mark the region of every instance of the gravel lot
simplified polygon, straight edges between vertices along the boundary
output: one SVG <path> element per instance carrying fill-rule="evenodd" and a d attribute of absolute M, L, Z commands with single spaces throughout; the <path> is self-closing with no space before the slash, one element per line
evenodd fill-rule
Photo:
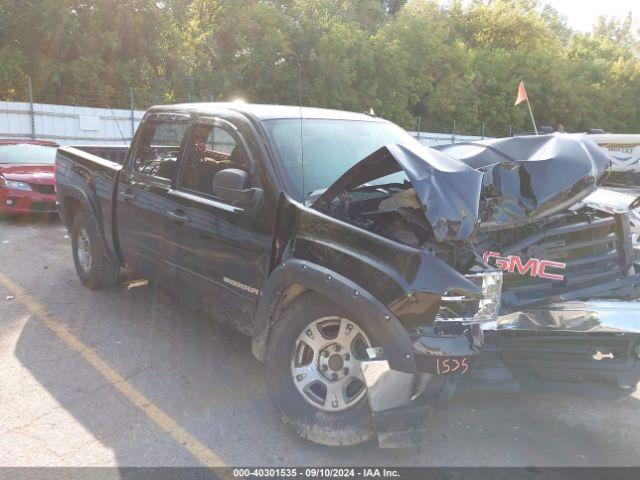
<path fill-rule="evenodd" d="M 420 449 L 379 450 L 374 443 L 352 448 L 325 448 L 299 439 L 280 422 L 266 396 L 263 366 L 251 356 L 249 339 L 181 305 L 162 291 L 146 286 L 128 289 L 126 284 L 102 291 L 84 290 L 74 272 L 66 229 L 55 219 L 5 220 L 0 221 L 0 466 L 199 466 L 206 457 L 210 463 L 238 465 L 549 466 L 640 466 L 640 394 L 617 400 L 557 395 L 467 391 L 459 394 L 432 418 L 429 443 Z M 82 341 L 80 350 L 70 348 L 70 338 Z M 20 293 L 13 292 L 2 278 L 23 289 Z M 63 326 L 63 330 L 53 331 L 52 324 Z"/>

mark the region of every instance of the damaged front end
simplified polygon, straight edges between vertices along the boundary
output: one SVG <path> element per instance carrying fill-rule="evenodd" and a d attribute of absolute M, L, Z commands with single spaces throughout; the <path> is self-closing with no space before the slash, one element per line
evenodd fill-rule
<path fill-rule="evenodd" d="M 558 135 L 507 139 L 426 149 L 397 145 L 384 146 L 353 167 L 316 199 L 313 208 L 339 221 L 411 249 L 415 254 L 394 258 L 406 274 L 411 257 L 416 258 L 414 280 L 402 285 L 399 292 L 383 295 L 389 310 L 410 336 L 415 371 L 395 367 L 383 349 L 372 349 L 362 369 L 381 447 L 417 444 L 425 431 L 425 399 L 446 397 L 452 393 L 457 379 L 470 373 L 477 358 L 485 349 L 485 334 L 491 337 L 491 350 L 498 346 L 497 357 L 517 376 L 525 373 L 568 381 L 606 380 L 623 388 L 635 387 L 640 375 L 637 325 L 619 323 L 621 300 L 640 296 L 640 276 L 634 244 L 632 209 L 637 207 L 635 199 L 615 198 L 598 188 L 608 164 L 607 156 L 592 142 L 581 136 Z M 599 328 L 596 341 L 592 329 L 565 330 L 564 319 L 587 323 L 592 317 L 615 319 L 615 329 Z M 593 368 L 599 357 L 618 361 L 607 374 L 607 367 Z M 468 281 L 466 288 L 449 288 L 453 277 Z M 592 299 L 617 299 L 616 307 L 596 302 Z M 567 301 L 579 302 L 567 311 L 563 306 Z M 386 243 L 387 258 L 394 255 Z M 372 245 L 366 256 L 377 250 Z"/>
<path fill-rule="evenodd" d="M 604 394 L 627 393 L 635 390 L 640 379 L 640 271 L 637 238 L 637 217 L 638 199 L 631 195 L 600 188 L 569 209 L 540 223 L 533 239 L 527 235 L 504 251 L 561 259 L 565 266 L 561 280 L 549 281 L 505 272 L 505 292 L 499 321 L 483 326 L 491 342 L 500 352 L 499 360 L 525 388 Z"/>
<path fill-rule="evenodd" d="M 445 294 L 441 298 L 435 319 L 408 332 L 413 346 L 412 356 L 416 366 L 416 372 L 409 373 L 392 368 L 383 349 L 369 349 L 370 361 L 362 362 L 362 370 L 380 448 L 396 448 L 421 444 L 426 437 L 427 419 L 430 410 L 427 401 L 439 398 L 447 398 L 453 394 L 456 377 L 470 373 L 477 357 L 481 354 L 484 341 L 482 323 L 496 321 L 500 302 L 502 275 L 500 271 L 487 271 L 466 276 L 480 288 L 480 295 L 453 295 Z"/>

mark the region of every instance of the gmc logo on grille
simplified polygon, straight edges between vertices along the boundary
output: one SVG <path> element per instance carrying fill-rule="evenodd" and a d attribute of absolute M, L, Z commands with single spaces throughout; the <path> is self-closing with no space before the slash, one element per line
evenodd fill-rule
<path fill-rule="evenodd" d="M 483 259 L 485 263 L 491 265 L 490 260 L 494 259 L 494 266 L 506 272 L 515 273 L 522 275 L 528 274 L 533 277 L 538 277 L 553 280 L 564 280 L 564 275 L 548 272 L 547 269 L 555 269 L 562 270 L 566 269 L 566 264 L 564 263 L 532 258 L 528 260 L 523 265 L 523 261 L 518 255 L 513 255 L 503 256 L 497 252 L 488 251 L 483 254 Z"/>

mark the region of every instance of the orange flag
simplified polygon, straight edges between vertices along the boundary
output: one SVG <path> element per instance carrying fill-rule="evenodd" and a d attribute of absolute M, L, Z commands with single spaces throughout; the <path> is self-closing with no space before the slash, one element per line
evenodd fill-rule
<path fill-rule="evenodd" d="M 525 101 L 529 102 L 528 101 L 527 93 L 525 87 L 524 82 L 521 81 L 518 87 L 518 91 L 516 100 L 514 106 L 516 106 L 522 102 Z"/>

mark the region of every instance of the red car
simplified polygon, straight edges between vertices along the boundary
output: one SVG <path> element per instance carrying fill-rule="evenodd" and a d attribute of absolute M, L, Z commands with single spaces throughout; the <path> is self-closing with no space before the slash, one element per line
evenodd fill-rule
<path fill-rule="evenodd" d="M 22 214 L 34 212 L 57 212 L 55 189 L 55 156 L 58 145 L 54 142 L 30 140 L 0 140 L 0 214 Z"/>

